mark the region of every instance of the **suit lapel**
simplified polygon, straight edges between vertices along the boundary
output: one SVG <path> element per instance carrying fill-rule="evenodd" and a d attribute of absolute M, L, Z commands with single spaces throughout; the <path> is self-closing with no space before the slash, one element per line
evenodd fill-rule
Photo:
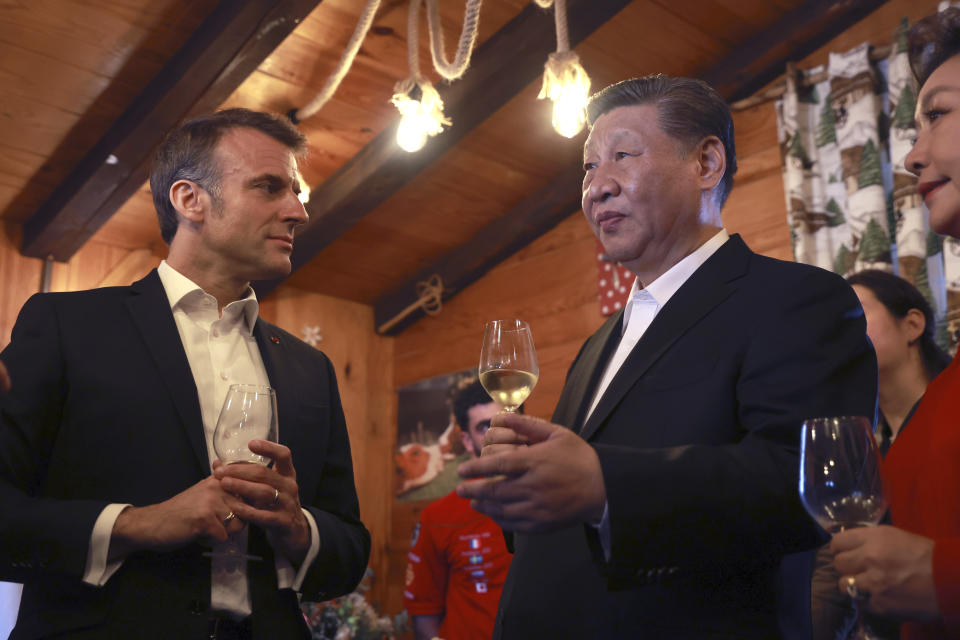
<path fill-rule="evenodd" d="M 204 475 L 209 474 L 209 464 L 198 394 L 191 369 L 166 295 L 156 269 L 147 276 L 131 285 L 132 296 L 125 303 L 137 328 L 158 369 L 181 421 L 181 425 L 191 445 Z"/>
<path fill-rule="evenodd" d="M 581 437 L 589 440 L 606 420 L 627 393 L 647 371 L 669 348 L 693 326 L 705 317 L 736 289 L 735 281 L 745 273 L 751 253 L 738 235 L 733 235 L 682 285 L 661 310 L 624 362 L 581 431 Z"/>
<path fill-rule="evenodd" d="M 276 330 L 269 324 L 258 317 L 254 329 L 253 334 L 256 340 L 270 385 L 276 391 L 278 407 L 278 439 L 280 443 L 290 446 L 291 426 L 295 423 L 296 391 L 295 379 L 290 375 L 290 366 L 284 366 L 286 350 L 288 346 Z"/>
<path fill-rule="evenodd" d="M 553 418 L 553 422 L 563 424 L 576 431 L 582 426 L 583 420 L 605 367 L 620 340 L 623 314 L 622 310 L 609 318 L 606 322 L 586 345 L 578 358 L 575 367 L 569 372 L 567 386 L 562 397 L 568 399 L 564 405 L 558 405 Z"/>

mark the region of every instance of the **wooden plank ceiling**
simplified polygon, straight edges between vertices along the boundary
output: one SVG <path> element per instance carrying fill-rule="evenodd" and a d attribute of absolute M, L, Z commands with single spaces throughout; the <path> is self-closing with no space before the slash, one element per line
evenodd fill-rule
<path fill-rule="evenodd" d="M 24 254 L 68 259 L 85 241 L 164 254 L 145 177 L 145 161 L 163 130 L 184 116 L 221 105 L 250 107 L 285 113 L 310 101 L 335 66 L 365 4 L 364 0 L 36 0 L 0 3 L 0 210 L 6 222 L 24 226 Z M 578 209 L 578 160 L 584 133 L 571 141 L 552 132 L 549 103 L 536 100 L 543 61 L 554 44 L 552 15 L 523 0 L 486 0 L 481 12 L 477 52 L 467 76 L 448 87 L 435 79 L 454 125 L 418 154 L 408 155 L 392 145 L 398 114 L 388 102 L 395 82 L 406 77 L 406 0 L 384 0 L 350 73 L 325 109 L 298 125 L 310 140 L 310 153 L 302 172 L 313 189 L 310 223 L 298 237 L 294 272 L 287 282 L 301 288 L 374 305 L 380 323 L 413 300 L 416 282 L 435 272 L 443 275 L 452 296 L 495 263 Z M 879 5 L 873 0 L 568 0 L 571 39 L 596 88 L 627 77 L 658 72 L 709 78 L 730 100 L 747 96 L 779 75 L 785 61 L 798 59 Z M 439 1 L 449 51 L 459 32 L 465 2 Z M 425 19 L 421 28 L 421 67 L 430 68 Z M 278 283 L 259 283 L 263 294 Z"/>

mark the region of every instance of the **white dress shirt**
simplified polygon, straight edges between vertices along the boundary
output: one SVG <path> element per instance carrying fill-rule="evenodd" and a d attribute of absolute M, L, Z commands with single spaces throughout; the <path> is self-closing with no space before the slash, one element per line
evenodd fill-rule
<path fill-rule="evenodd" d="M 216 299 L 163 261 L 158 268 L 158 274 L 168 298 L 197 389 L 210 465 L 217 458 L 212 443 L 219 412 L 231 384 L 270 385 L 258 346 L 252 333 L 257 319 L 259 306 L 252 288 L 243 299 L 228 303 L 220 312 Z M 211 609 L 241 617 L 251 614 L 251 609 L 245 562 L 224 558 L 222 553 L 231 549 L 244 553 L 247 545 L 247 528 L 226 542 L 213 546 Z M 123 560 L 107 563 L 110 538 L 114 524 L 121 511 L 129 505 L 111 504 L 106 507 L 95 522 L 83 581 L 101 587 L 122 564 Z M 319 535 L 314 517 L 304 508 L 304 513 L 310 527 L 311 545 L 300 569 L 296 574 L 288 560 L 280 554 L 274 554 L 279 587 L 299 590 L 308 568 L 319 552 Z M 279 428 L 282 429 L 282 416 L 278 416 Z"/>
<path fill-rule="evenodd" d="M 657 314 L 680 288 L 729 238 L 727 231 L 723 229 L 644 288 L 640 289 L 639 280 L 635 279 L 623 314 L 621 326 L 621 339 L 615 352 L 608 362 L 595 392 L 589 409 L 584 417 L 583 424 L 587 422 L 608 387 L 637 343 L 652 323 Z M 597 528 L 606 559 L 610 560 L 610 528 L 608 503 L 605 503 L 602 518 Z M 583 425 L 575 425 L 579 430 Z"/>

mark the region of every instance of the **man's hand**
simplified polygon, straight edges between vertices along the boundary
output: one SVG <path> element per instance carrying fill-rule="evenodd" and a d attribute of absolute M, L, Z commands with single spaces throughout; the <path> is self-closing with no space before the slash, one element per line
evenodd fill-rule
<path fill-rule="evenodd" d="M 517 414 L 502 414 L 493 419 L 498 428 L 492 427 L 485 438 L 482 457 L 461 464 L 458 471 L 462 477 L 471 479 L 457 486 L 458 495 L 470 499 L 474 509 L 491 517 L 507 530 L 526 532 L 547 532 L 578 522 L 598 522 L 602 516 L 606 495 L 599 459 L 595 451 L 588 443 L 566 428 L 535 418 Z M 530 442 L 529 446 L 519 446 L 524 442 Z"/>
<path fill-rule="evenodd" d="M 243 505 L 242 501 L 224 491 L 219 480 L 209 477 L 167 500 L 157 504 L 144 507 L 128 507 L 122 511 L 115 522 L 111 537 L 109 556 L 111 560 L 126 556 L 130 553 L 141 549 L 166 550 L 176 548 L 197 540 L 206 542 L 225 541 L 230 534 L 242 529 L 244 523 L 236 518 L 228 518 L 230 513 L 237 514 L 237 510 Z"/>
<path fill-rule="evenodd" d="M 214 464 L 214 475 L 221 483 L 224 490 L 242 499 L 241 504 L 234 510 L 240 519 L 264 527 L 271 545 L 297 567 L 302 562 L 310 546 L 310 527 L 301 509 L 297 480 L 290 450 L 286 446 L 262 440 L 253 440 L 248 445 L 252 452 L 274 460 L 273 469 L 257 464 L 238 464 L 224 465 L 217 460 Z"/>
<path fill-rule="evenodd" d="M 491 424 L 484 437 L 481 456 L 495 455 L 514 450 L 521 446 L 529 444 L 529 439 L 505 425 L 512 413 L 502 412 L 491 418 Z"/>
<path fill-rule="evenodd" d="M 841 576 L 838 585 L 845 593 L 851 576 L 858 591 L 869 594 L 864 603 L 871 612 L 900 619 L 924 622 L 936 621 L 940 618 L 932 572 L 933 540 L 890 526 L 880 526 L 850 529 L 835 535 L 829 546 L 834 555 L 834 566 Z"/>

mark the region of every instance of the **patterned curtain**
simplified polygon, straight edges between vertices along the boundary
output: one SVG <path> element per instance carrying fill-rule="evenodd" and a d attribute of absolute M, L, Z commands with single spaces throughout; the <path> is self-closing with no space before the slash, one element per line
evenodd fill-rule
<path fill-rule="evenodd" d="M 917 90 L 906 58 L 906 19 L 897 30 L 889 57 L 876 63 L 870 60 L 870 45 L 865 43 L 845 53 L 831 53 L 828 66 L 809 70 L 801 80 L 789 71 L 787 92 L 777 104 L 778 130 L 789 224 L 795 259 L 846 275 L 869 268 L 891 271 L 912 282 L 930 301 L 937 319 L 937 337 L 943 346 L 955 351 L 960 333 L 960 241 L 939 236 L 929 229 L 928 213 L 916 189 L 916 181 L 903 165 L 915 135 L 914 118 Z"/>

